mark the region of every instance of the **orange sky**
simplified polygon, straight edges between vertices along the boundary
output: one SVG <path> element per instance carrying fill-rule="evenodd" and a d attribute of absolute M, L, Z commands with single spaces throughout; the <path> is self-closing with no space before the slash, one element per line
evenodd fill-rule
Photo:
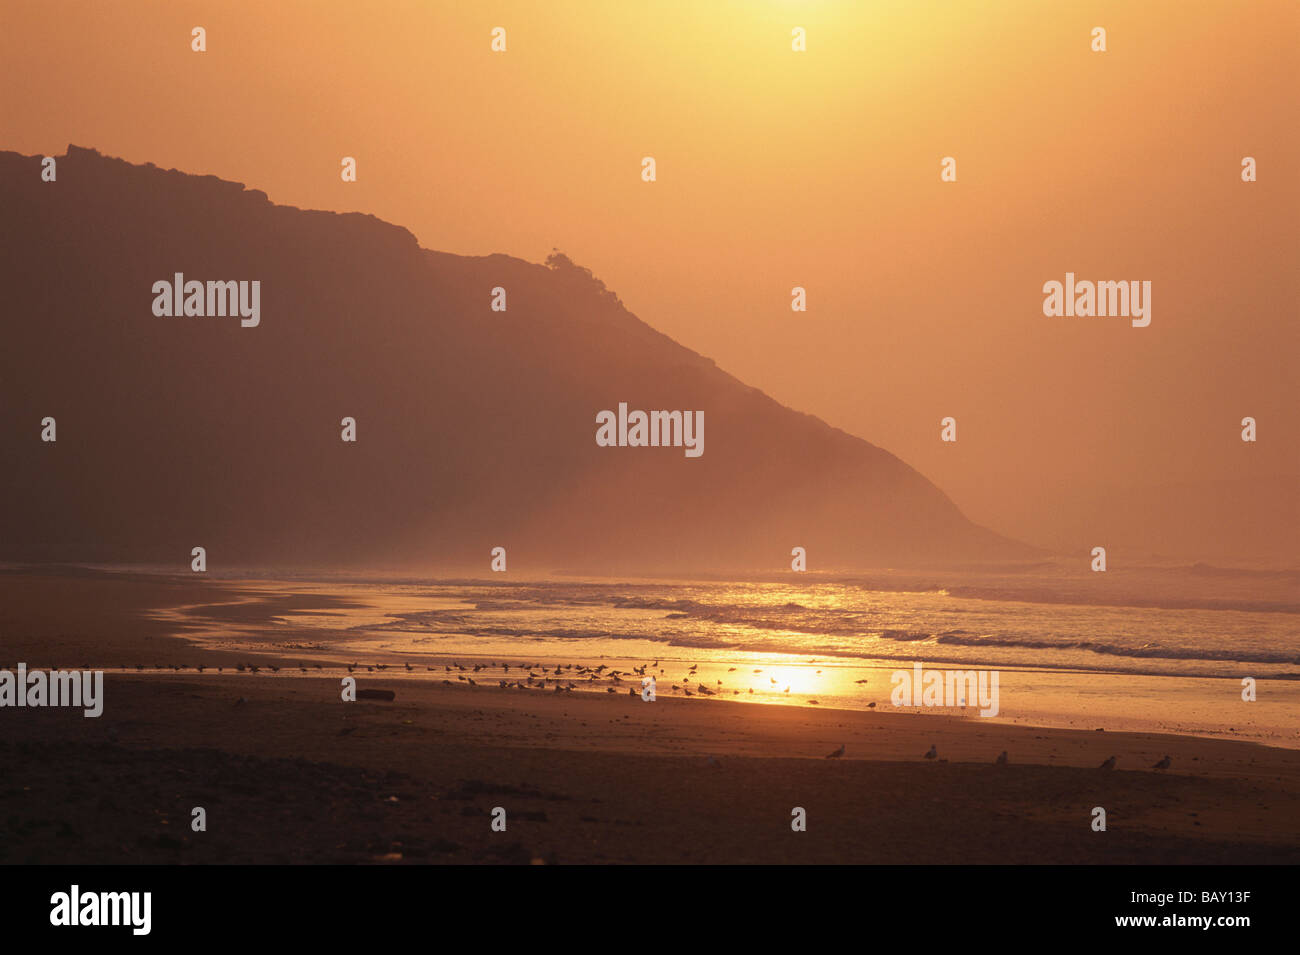
<path fill-rule="evenodd" d="M 72 142 L 128 159 L 246 182 L 285 205 L 369 212 L 410 229 L 425 247 L 467 254 L 503 252 L 539 261 L 557 246 L 605 281 L 639 317 L 776 398 L 893 451 L 946 489 L 973 519 L 1039 544 L 1074 544 L 1106 488 L 1300 475 L 1296 435 L 1297 301 L 1300 3 L 1280 2 L 952 3 L 805 0 L 557 2 L 45 2 L 6 0 L 0 12 L 0 149 L 56 154 Z M 1042 284 L 1072 270 L 1081 278 L 1152 281 L 1153 323 L 1141 330 L 1120 319 L 1049 319 L 1042 314 Z M 1244 446 L 1237 423 L 1247 414 L 1259 419 L 1260 442 Z M 940 443 L 939 418 L 957 417 L 959 442 Z M 790 288 L 808 288 L 809 312 L 790 312 Z M 958 182 L 940 183 L 939 159 L 957 157 Z M 1239 181 L 1244 155 L 1258 158 L 1260 182 Z M 1108 53 L 1089 51 L 1091 27 L 1108 29 Z M 356 156 L 360 181 L 343 184 L 338 162 Z M 491 27 L 507 28 L 508 53 L 489 51 Z M 208 53 L 190 52 L 190 29 L 207 28 Z M 790 52 L 791 27 L 807 29 L 808 52 Z M 658 182 L 641 182 L 640 159 L 657 158 Z"/>

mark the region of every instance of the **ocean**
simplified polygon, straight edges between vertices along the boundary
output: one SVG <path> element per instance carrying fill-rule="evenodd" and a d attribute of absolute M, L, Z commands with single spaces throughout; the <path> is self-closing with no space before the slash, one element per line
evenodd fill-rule
<path fill-rule="evenodd" d="M 521 690 L 638 691 L 642 676 L 655 676 L 659 696 L 689 695 L 719 701 L 898 710 L 891 700 L 893 674 L 919 663 L 931 669 L 1000 671 L 1002 700 L 997 718 L 1046 725 L 1109 724 L 1104 728 L 1254 737 L 1278 745 L 1300 745 L 1300 612 L 1282 600 L 1163 597 L 1157 606 L 1073 604 L 1069 588 L 1015 587 L 1022 599 L 1009 599 L 1005 585 L 880 590 L 879 581 L 815 580 L 787 582 L 575 581 L 247 580 L 223 582 L 241 593 L 240 601 L 159 611 L 187 637 L 210 646 L 340 665 L 348 663 L 384 674 L 461 682 L 465 672 L 479 684 L 517 683 L 531 675 L 545 682 L 521 684 Z M 1254 702 L 1243 698 L 1246 677 L 1257 686 Z"/>

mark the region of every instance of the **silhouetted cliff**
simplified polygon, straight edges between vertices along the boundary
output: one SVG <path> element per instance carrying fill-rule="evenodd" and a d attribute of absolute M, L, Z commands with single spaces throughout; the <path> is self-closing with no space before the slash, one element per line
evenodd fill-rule
<path fill-rule="evenodd" d="M 4 459 L 0 559 L 188 563 L 191 546 L 206 546 L 211 567 L 487 569 L 491 547 L 507 547 L 511 572 L 788 570 L 792 546 L 807 547 L 810 569 L 1011 557 L 1025 549 L 968 522 L 935 485 L 882 449 L 779 404 L 638 320 L 588 272 L 559 257 L 548 267 L 501 255 L 465 257 L 421 249 L 410 232 L 368 216 L 280 207 L 238 183 L 135 165 L 70 146 L 52 183 L 41 181 L 40 158 L 0 152 L 0 212 L 4 225 L 5 344 L 0 353 L 0 442 Z M 681 448 L 597 447 L 596 414 L 623 401 L 632 409 L 704 410 L 704 454 L 690 459 Z M 152 286 L 181 272 L 188 281 L 260 281 L 260 324 L 243 328 L 238 317 L 157 317 Z M 356 444 L 339 439 L 344 416 L 357 419 Z M 41 420 L 57 420 L 57 442 L 41 442 Z M 507 311 L 490 310 L 494 286 L 507 292 Z"/>

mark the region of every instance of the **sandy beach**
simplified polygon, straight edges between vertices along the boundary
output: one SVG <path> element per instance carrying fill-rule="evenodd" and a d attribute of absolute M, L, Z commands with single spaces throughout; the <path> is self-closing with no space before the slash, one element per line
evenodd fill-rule
<path fill-rule="evenodd" d="M 105 668 L 105 715 L 92 720 L 69 708 L 0 711 L 0 862 L 681 863 L 1294 863 L 1300 860 L 1300 758 L 1293 750 L 1201 737 L 995 724 L 940 715 L 788 706 L 744 706 L 663 696 L 650 704 L 629 693 L 575 693 L 399 678 L 380 672 L 355 673 L 359 688 L 393 690 L 392 702 L 341 702 L 339 677 L 300 673 L 292 657 L 265 656 L 258 674 L 228 670 L 247 660 L 196 647 L 149 619 L 145 609 L 230 599 L 219 585 L 184 580 L 75 574 L 0 575 L 4 665 Z M 207 812 L 207 832 L 190 830 L 192 808 Z M 791 831 L 793 808 L 807 810 L 807 832 Z M 489 827 L 494 807 L 507 810 L 506 832 Z M 1093 808 L 1106 809 L 1107 831 L 1092 831 Z M 294 666 L 294 677 L 268 671 L 270 665 Z M 147 671 L 113 669 L 147 659 Z M 1116 771 L 1096 768 L 1113 754 Z M 1169 770 L 1149 768 L 1168 754 Z M 843 758 L 824 758 L 843 743 Z"/>

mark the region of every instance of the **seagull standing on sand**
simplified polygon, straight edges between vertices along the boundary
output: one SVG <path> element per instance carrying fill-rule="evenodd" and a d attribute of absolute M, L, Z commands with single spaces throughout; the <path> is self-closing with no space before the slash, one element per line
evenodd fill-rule
<path fill-rule="evenodd" d="M 1153 765 L 1153 769 L 1161 770 L 1168 769 L 1171 764 L 1171 756 L 1165 755 L 1162 759 Z"/>
<path fill-rule="evenodd" d="M 933 759 L 937 758 L 937 748 L 933 743 L 929 750 L 924 755 L 924 759 Z"/>
<path fill-rule="evenodd" d="M 1114 770 L 1116 763 L 1116 758 L 1113 754 L 1101 764 L 1099 768 L 1105 770 Z"/>
<path fill-rule="evenodd" d="M 844 743 L 838 749 L 827 755 L 823 758 L 830 759 L 834 759 L 841 758 L 845 753 L 846 748 Z"/>

